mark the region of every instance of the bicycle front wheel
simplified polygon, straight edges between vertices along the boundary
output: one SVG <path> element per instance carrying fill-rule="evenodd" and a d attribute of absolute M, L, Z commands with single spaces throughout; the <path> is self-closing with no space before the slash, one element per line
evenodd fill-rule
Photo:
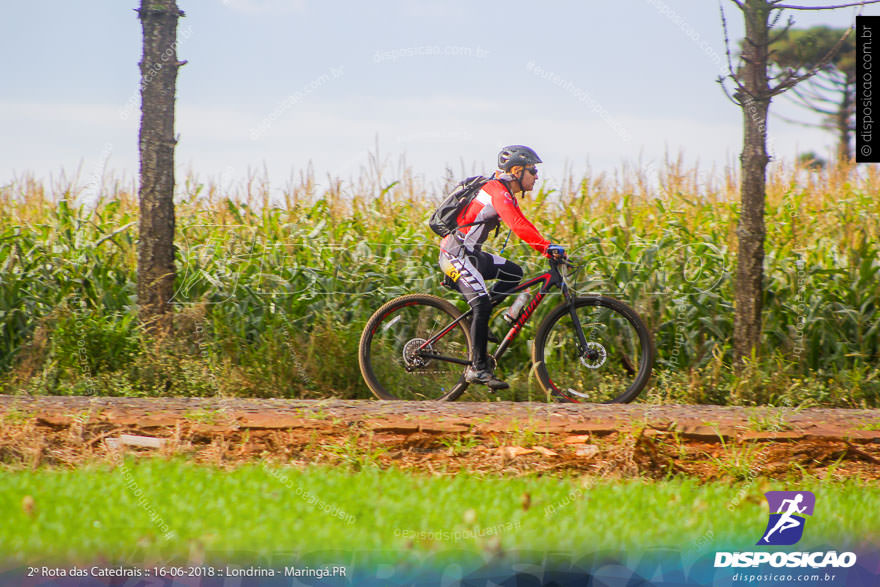
<path fill-rule="evenodd" d="M 378 309 L 368 321 L 362 334 L 359 347 L 360 370 L 369 388 L 379 399 L 430 400 L 453 400 L 458 398 L 468 385 L 464 380 L 464 371 L 469 362 L 471 340 L 467 320 L 452 324 L 462 314 L 453 304 L 437 296 L 414 294 L 395 298 Z"/>
<path fill-rule="evenodd" d="M 620 300 L 597 295 L 575 298 L 573 318 L 571 305 L 566 302 L 552 310 L 539 325 L 533 349 L 533 360 L 538 380 L 545 393 L 563 401 L 605 403 L 626 403 L 636 398 L 646 386 L 650 377 L 655 355 L 655 349 L 650 332 L 636 312 Z M 583 339 L 577 332 L 578 327 L 583 333 Z"/>

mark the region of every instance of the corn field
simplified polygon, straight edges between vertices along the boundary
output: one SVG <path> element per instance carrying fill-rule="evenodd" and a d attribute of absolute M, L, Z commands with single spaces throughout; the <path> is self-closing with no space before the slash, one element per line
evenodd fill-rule
<path fill-rule="evenodd" d="M 322 189 L 308 173 L 273 198 L 266 181 L 252 176 L 239 187 L 225 188 L 190 177 L 177 193 L 177 277 L 173 334 L 162 340 L 150 340 L 141 333 L 136 316 L 137 201 L 134 187 L 117 181 L 87 202 L 74 181 L 47 184 L 25 176 L 0 189 L 0 392 L 93 395 L 201 395 L 281 397 L 370 397 L 357 369 L 357 343 L 366 318 L 387 299 L 404 293 L 429 292 L 466 304 L 439 284 L 438 241 L 425 222 L 450 182 L 432 189 L 402 164 L 396 169 L 376 165 L 354 181 L 331 180 Z M 523 201 L 524 212 L 547 237 L 562 244 L 582 267 L 577 283 L 578 291 L 599 291 L 625 300 L 637 308 L 654 332 L 658 354 L 653 383 L 640 401 L 697 403 L 854 406 L 880 406 L 880 200 L 880 174 L 866 166 L 819 171 L 776 165 L 768 180 L 763 347 L 744 370 L 733 372 L 731 362 L 738 181 L 733 171 L 704 173 L 671 158 L 658 170 L 624 168 L 619 174 L 565 178 L 561 186 L 545 186 Z M 499 367 L 514 386 L 502 399 L 544 400 L 530 376 L 528 339 L 541 316 L 532 320 Z M 544 270 L 543 260 L 513 236 L 505 247 L 506 229 L 486 244 L 524 266 L 528 277 Z M 541 305 L 545 313 L 558 301 L 558 296 Z"/>

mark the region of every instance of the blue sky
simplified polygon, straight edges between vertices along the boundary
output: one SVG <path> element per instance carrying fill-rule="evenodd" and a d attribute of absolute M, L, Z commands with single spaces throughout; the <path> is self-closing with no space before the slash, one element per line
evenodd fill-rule
<path fill-rule="evenodd" d="M 499 147 L 513 142 L 532 145 L 546 161 L 543 180 L 558 181 L 567 165 L 577 176 L 587 169 L 611 172 L 625 163 L 661 164 L 666 151 L 706 168 L 734 163 L 741 145 L 741 114 L 714 82 L 725 62 L 718 0 L 656 0 L 509 2 L 402 0 L 343 2 L 303 0 L 177 0 L 187 15 L 179 24 L 179 58 L 189 61 L 179 72 L 177 96 L 178 178 L 192 171 L 201 179 L 238 182 L 252 170 L 266 169 L 276 189 L 311 163 L 319 176 L 356 177 L 378 141 L 380 153 L 396 163 L 401 155 L 429 182 L 442 179 L 446 168 L 490 170 Z M 141 29 L 134 10 L 138 0 L 7 2 L 0 28 L 0 49 L 5 56 L 0 87 L 0 184 L 28 172 L 44 179 L 80 168 L 82 183 L 106 171 L 127 178 L 136 177 Z M 833 136 L 771 119 L 771 149 L 777 158 L 792 159 L 800 149 L 830 153 Z M 844 27 L 855 20 L 853 8 L 831 12 L 787 11 L 800 27 L 823 23 Z M 728 0 L 723 0 L 732 40 L 742 35 L 741 15 Z M 771 110 L 791 116 L 799 112 L 778 98 Z M 880 14 L 880 8 L 866 7 L 863 14 Z"/>

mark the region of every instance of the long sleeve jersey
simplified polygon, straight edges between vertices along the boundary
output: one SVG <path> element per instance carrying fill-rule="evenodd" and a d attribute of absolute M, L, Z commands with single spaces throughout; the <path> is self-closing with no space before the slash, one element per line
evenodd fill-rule
<path fill-rule="evenodd" d="M 448 250 L 452 244 L 451 239 L 454 239 L 469 251 L 480 250 L 489 233 L 502 222 L 512 229 L 517 236 L 537 251 L 545 255 L 550 242 L 542 236 L 535 226 L 524 216 L 518 202 L 502 181 L 492 180 L 485 184 L 478 194 L 458 216 L 457 221 L 459 226 L 475 223 L 481 223 L 465 226 L 443 238 L 441 246 Z"/>

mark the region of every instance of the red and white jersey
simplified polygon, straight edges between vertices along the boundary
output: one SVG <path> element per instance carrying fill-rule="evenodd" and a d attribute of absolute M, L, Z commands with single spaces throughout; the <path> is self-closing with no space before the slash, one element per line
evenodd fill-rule
<path fill-rule="evenodd" d="M 467 251 L 479 250 L 491 231 L 502 221 L 521 239 L 540 253 L 545 254 L 550 241 L 544 238 L 531 222 L 523 214 L 516 199 L 503 182 L 494 179 L 485 184 L 467 208 L 460 213 L 457 219 L 458 226 L 474 223 L 482 223 L 464 227 L 446 236 L 440 244 L 443 249 L 450 250 L 458 245 L 463 245 Z"/>

